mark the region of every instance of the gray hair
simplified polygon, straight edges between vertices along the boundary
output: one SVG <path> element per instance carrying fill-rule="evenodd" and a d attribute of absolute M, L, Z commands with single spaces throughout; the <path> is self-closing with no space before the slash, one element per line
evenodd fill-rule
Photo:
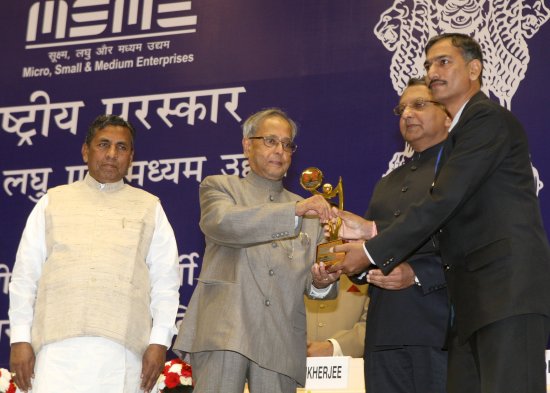
<path fill-rule="evenodd" d="M 279 117 L 285 120 L 290 124 L 291 130 L 291 138 L 293 141 L 297 133 L 297 125 L 285 112 L 278 108 L 268 108 L 261 111 L 255 113 L 248 117 L 245 121 L 242 126 L 243 132 L 243 137 L 246 138 L 251 137 L 255 135 L 261 123 L 266 119 L 270 117 Z"/>

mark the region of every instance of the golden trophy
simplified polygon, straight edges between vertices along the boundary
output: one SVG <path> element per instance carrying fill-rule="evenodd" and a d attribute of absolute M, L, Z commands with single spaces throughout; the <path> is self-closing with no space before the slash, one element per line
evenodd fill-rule
<path fill-rule="evenodd" d="M 342 180 L 341 176 L 335 189 L 331 184 L 327 183 L 323 184 L 323 174 L 321 170 L 315 167 L 309 167 L 304 170 L 301 175 L 300 182 L 301 186 L 310 192 L 314 195 L 321 195 L 332 205 L 337 206 L 339 210 L 343 210 L 344 197 L 343 192 Z M 317 246 L 316 264 L 322 262 L 327 266 L 334 265 L 344 260 L 345 252 L 329 252 L 333 246 L 343 244 L 343 240 L 338 238 L 338 233 L 342 223 L 339 217 L 336 223 L 330 222 L 327 224 L 329 228 L 329 234 L 328 241 Z M 338 196 L 338 203 L 336 204 L 329 201 Z M 317 191 L 320 186 L 322 191 Z"/>

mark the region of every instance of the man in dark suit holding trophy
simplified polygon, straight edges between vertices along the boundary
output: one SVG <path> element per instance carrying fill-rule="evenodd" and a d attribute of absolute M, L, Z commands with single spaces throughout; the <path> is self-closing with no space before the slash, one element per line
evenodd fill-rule
<path fill-rule="evenodd" d="M 418 392 L 445 393 L 447 353 L 444 349 L 449 308 L 444 273 L 436 245 L 428 240 L 411 256 L 386 276 L 378 269 L 373 269 L 359 277 L 352 277 L 352 281 L 360 283 L 369 281 L 370 302 L 367 317 L 364 358 L 365 362 L 365 386 L 368 393 L 403 393 Z M 420 200 L 433 181 L 436 164 L 443 144 L 447 137 L 452 118 L 443 105 L 435 101 L 424 80 L 412 77 L 393 112 L 398 115 L 401 135 L 414 151 L 411 160 L 381 179 L 374 189 L 365 218 L 376 221 L 378 229 L 382 232 L 394 222 L 412 204 Z"/>

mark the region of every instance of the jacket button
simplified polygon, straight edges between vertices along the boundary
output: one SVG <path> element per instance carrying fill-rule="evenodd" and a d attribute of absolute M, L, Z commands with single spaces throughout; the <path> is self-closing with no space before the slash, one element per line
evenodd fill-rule
<path fill-rule="evenodd" d="M 269 307 L 271 303 L 270 304 L 270 300 L 265 300 L 264 304 Z"/>
<path fill-rule="evenodd" d="M 401 192 L 407 192 L 408 190 L 408 186 L 403 186 L 401 190 Z"/>
<path fill-rule="evenodd" d="M 269 272 L 269 276 L 273 276 L 275 274 L 272 268 L 271 270 L 270 268 Z"/>
<path fill-rule="evenodd" d="M 270 195 L 269 198 L 270 201 L 274 201 L 275 197 L 274 199 L 274 196 Z"/>
<path fill-rule="evenodd" d="M 415 165 L 411 166 L 411 171 L 416 171 L 417 170 L 417 166 Z"/>
<path fill-rule="evenodd" d="M 400 210 L 398 209 L 394 211 L 394 216 L 397 217 L 401 214 Z"/>

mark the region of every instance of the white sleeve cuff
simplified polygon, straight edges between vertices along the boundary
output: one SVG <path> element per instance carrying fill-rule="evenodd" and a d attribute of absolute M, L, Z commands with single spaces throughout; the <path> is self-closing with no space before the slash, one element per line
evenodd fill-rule
<path fill-rule="evenodd" d="M 11 344 L 19 342 L 26 342 L 30 343 L 31 341 L 31 327 L 29 326 L 24 325 L 20 325 L 18 326 L 10 326 L 10 344 Z"/>
<path fill-rule="evenodd" d="M 321 299 L 325 297 L 330 291 L 334 284 L 335 283 L 331 284 L 325 288 L 317 288 L 313 285 L 311 285 L 311 287 L 309 295 L 311 298 L 317 299 Z"/>
<path fill-rule="evenodd" d="M 373 265 L 377 266 L 373 259 L 369 253 L 366 247 L 366 242 L 363 243 L 363 248 L 368 258 Z"/>
<path fill-rule="evenodd" d="M 157 326 L 157 327 L 153 326 L 152 330 L 150 335 L 149 344 L 157 344 L 166 346 L 167 348 L 171 347 L 173 337 L 176 332 L 175 325 L 173 328 L 169 329 L 162 327 Z"/>
<path fill-rule="evenodd" d="M 333 347 L 333 352 L 332 356 L 344 356 L 343 352 L 340 345 L 339 344 L 336 339 L 330 338 L 327 340 L 330 341 L 332 343 Z"/>

